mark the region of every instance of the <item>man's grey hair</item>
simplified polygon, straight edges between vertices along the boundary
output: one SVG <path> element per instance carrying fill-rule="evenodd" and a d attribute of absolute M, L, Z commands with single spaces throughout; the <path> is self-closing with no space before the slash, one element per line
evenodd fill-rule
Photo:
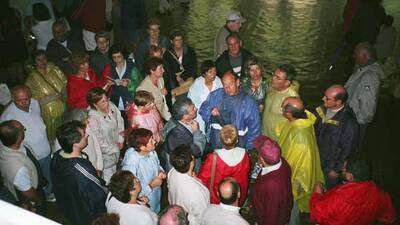
<path fill-rule="evenodd" d="M 86 120 L 87 120 L 88 116 L 88 110 L 84 109 L 74 109 L 72 110 L 66 111 L 62 116 L 62 123 L 65 123 L 73 121 L 78 121 L 82 122 Z"/>
<path fill-rule="evenodd" d="M 307 114 L 305 112 L 305 108 L 298 108 L 293 105 L 289 103 L 287 105 L 283 107 L 283 111 L 287 113 L 291 113 L 294 118 L 297 119 L 305 119 L 307 118 Z"/>
<path fill-rule="evenodd" d="M 67 26 L 63 20 L 56 20 L 52 25 L 52 29 L 54 29 L 54 27 L 59 26 L 61 26 L 65 29 L 67 29 Z"/>
<path fill-rule="evenodd" d="M 189 225 L 189 221 L 188 221 L 186 212 L 185 211 L 182 206 L 176 205 L 171 205 L 161 212 L 159 216 L 158 225 L 170 224 L 181 225 Z M 169 220 L 172 220 L 173 223 L 169 223 L 172 222 Z"/>
<path fill-rule="evenodd" d="M 108 40 L 108 42 L 111 38 L 111 34 L 108 32 L 103 31 L 95 34 L 95 38 L 96 42 L 99 38 L 104 38 Z"/>
<path fill-rule="evenodd" d="M 374 61 L 377 57 L 377 53 L 376 49 L 373 45 L 368 42 L 362 42 L 358 44 L 357 47 L 360 51 L 370 56 L 370 58 L 374 59 Z"/>
<path fill-rule="evenodd" d="M 188 114 L 189 112 L 189 107 L 193 105 L 193 103 L 191 99 L 187 98 L 182 98 L 184 99 L 178 99 L 173 105 L 173 118 L 177 120 L 181 120 L 183 117 L 183 116 Z"/>

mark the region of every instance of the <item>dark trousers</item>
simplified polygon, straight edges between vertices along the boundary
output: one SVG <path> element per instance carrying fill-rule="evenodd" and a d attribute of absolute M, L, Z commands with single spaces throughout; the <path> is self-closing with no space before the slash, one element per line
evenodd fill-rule
<path fill-rule="evenodd" d="M 370 124 L 368 123 L 366 124 L 360 124 L 359 127 L 359 140 L 357 152 L 357 156 L 360 157 L 361 153 L 363 150 L 363 149 L 365 142 L 365 138 L 367 129 Z"/>

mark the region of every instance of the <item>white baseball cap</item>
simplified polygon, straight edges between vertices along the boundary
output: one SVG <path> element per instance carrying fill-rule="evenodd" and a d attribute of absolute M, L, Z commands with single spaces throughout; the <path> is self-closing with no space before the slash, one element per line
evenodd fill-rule
<path fill-rule="evenodd" d="M 241 13 L 238 11 L 233 10 L 231 11 L 227 14 L 226 19 L 228 21 L 232 21 L 236 22 L 237 21 L 243 23 L 247 20 L 246 19 L 242 17 Z"/>

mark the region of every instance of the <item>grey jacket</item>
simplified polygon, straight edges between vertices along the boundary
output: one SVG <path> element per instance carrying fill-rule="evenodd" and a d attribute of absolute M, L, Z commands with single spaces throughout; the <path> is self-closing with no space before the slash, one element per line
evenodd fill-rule
<path fill-rule="evenodd" d="M 351 108 L 355 114 L 359 124 L 366 124 L 372 122 L 376 109 L 377 103 L 379 96 L 379 91 L 380 81 L 381 77 L 384 77 L 384 72 L 380 64 L 375 62 L 368 65 L 358 68 L 355 73 L 353 73 L 346 83 L 345 86 L 349 96 L 348 103 Z"/>

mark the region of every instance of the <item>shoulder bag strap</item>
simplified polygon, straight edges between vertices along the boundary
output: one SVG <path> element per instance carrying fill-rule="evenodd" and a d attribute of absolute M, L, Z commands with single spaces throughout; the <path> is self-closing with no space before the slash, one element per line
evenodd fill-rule
<path fill-rule="evenodd" d="M 214 192 L 213 191 L 215 178 L 216 165 L 217 161 L 217 154 L 214 150 L 213 154 L 212 163 L 211 169 L 211 173 L 210 184 L 209 183 L 210 189 L 210 193 Z"/>
<path fill-rule="evenodd" d="M 167 51 L 179 65 L 180 67 L 181 72 L 179 73 L 182 73 L 184 71 L 183 62 L 181 63 L 178 58 L 171 50 L 167 50 Z"/>

